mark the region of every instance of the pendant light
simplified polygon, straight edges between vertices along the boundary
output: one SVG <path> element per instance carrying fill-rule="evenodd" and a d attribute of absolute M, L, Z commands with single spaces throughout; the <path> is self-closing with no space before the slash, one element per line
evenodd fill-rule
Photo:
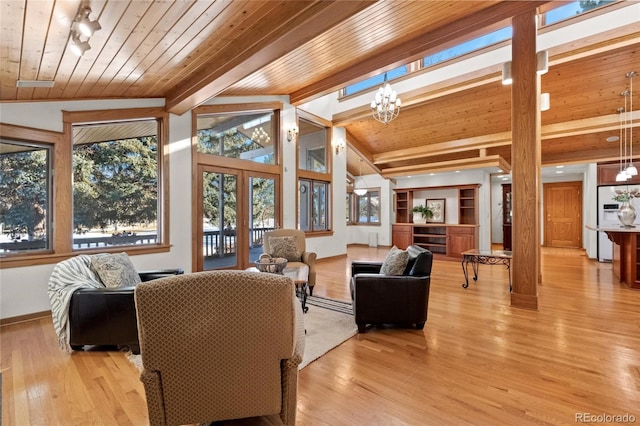
<path fill-rule="evenodd" d="M 363 196 L 367 193 L 367 189 L 363 178 L 362 177 L 362 159 L 360 159 L 360 168 L 359 179 L 355 179 L 354 182 L 354 193 L 359 196 Z"/>
<path fill-rule="evenodd" d="M 629 101 L 629 109 L 626 108 L 626 102 L 627 96 L 625 96 L 625 108 L 626 114 L 629 118 L 628 123 L 625 130 L 625 135 L 628 128 L 629 136 L 628 138 L 629 142 L 629 166 L 625 169 L 627 176 L 632 177 L 638 175 L 638 170 L 633 164 L 633 79 L 636 75 L 635 70 L 630 72 L 625 75 L 629 80 L 629 95 L 628 93 Z"/>

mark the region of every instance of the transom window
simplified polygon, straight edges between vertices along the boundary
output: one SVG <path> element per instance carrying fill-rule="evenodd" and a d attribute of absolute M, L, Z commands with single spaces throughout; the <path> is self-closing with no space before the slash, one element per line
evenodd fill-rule
<path fill-rule="evenodd" d="M 198 141 L 197 148 L 198 152 L 227 157 L 247 160 L 265 164 L 276 164 L 275 150 L 278 140 L 278 123 L 275 111 L 264 111 L 260 112 L 225 113 L 217 114 L 197 114 L 197 137 Z"/>

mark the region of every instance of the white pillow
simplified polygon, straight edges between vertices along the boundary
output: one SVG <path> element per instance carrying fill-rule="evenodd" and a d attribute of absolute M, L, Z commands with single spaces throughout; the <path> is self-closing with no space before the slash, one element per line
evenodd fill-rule
<path fill-rule="evenodd" d="M 401 250 L 394 246 L 393 246 L 390 251 L 387 255 L 383 263 L 381 268 L 380 273 L 386 275 L 403 275 L 405 269 L 408 263 L 409 255 L 407 251 Z"/>
<path fill-rule="evenodd" d="M 108 288 L 115 288 L 133 286 L 141 282 L 140 276 L 135 269 L 128 256 L 125 252 L 115 254 L 102 254 L 92 256 L 91 264 L 93 269 L 97 274 L 104 285 Z"/>

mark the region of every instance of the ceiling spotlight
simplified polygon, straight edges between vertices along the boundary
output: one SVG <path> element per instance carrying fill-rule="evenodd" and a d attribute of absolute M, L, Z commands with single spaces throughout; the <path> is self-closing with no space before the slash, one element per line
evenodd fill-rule
<path fill-rule="evenodd" d="M 74 32 L 69 46 L 72 52 L 78 56 L 82 56 L 85 52 L 91 48 L 88 41 L 81 41 L 78 34 Z"/>
<path fill-rule="evenodd" d="M 503 63 L 502 72 L 502 84 L 504 85 L 508 85 L 512 84 L 513 79 L 512 78 L 511 61 L 510 61 Z"/>
<path fill-rule="evenodd" d="M 91 37 L 95 32 L 101 29 L 101 26 L 97 20 L 91 21 L 89 18 L 89 14 L 91 13 L 91 9 L 87 6 L 82 8 L 79 12 L 75 22 L 78 30 L 81 34 L 87 37 Z"/>
<path fill-rule="evenodd" d="M 537 52 L 536 56 L 537 74 L 541 75 L 547 73 L 548 71 L 548 50 L 545 50 Z"/>

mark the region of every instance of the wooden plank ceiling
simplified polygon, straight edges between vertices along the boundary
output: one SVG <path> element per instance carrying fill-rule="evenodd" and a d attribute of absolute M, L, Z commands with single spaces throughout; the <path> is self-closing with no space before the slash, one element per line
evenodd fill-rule
<path fill-rule="evenodd" d="M 548 7 L 548 1 L 377 1 L 373 0 L 329 1 L 314 0 L 302 1 L 252 1 L 72 0 L 1 0 L 0 5 L 0 102 L 87 99 L 165 98 L 168 111 L 181 115 L 215 95 L 288 95 L 297 106 L 349 84 L 451 46 L 509 22 L 510 17 L 534 7 Z M 367 105 L 334 116 L 334 124 L 346 127 L 348 134 L 348 172 L 358 176 L 361 157 L 363 174 L 379 172 L 388 177 L 479 166 L 482 161 L 507 168 L 510 160 L 510 86 L 501 86 L 499 67 L 488 67 L 431 87 L 417 89 L 401 95 L 404 105 L 398 118 L 386 126 L 370 118 Z M 551 109 L 542 113 L 542 165 L 616 160 L 619 152 L 618 143 L 605 143 L 606 137 L 617 134 L 619 121 L 615 111 L 621 104 L 620 92 L 626 88 L 625 73 L 634 69 L 640 73 L 640 23 L 608 31 L 587 40 L 550 50 L 550 72 L 542 77 L 542 91 L 551 93 Z M 88 40 L 92 48 L 79 58 L 67 48 L 71 23 L 82 5 L 91 6 L 91 19 L 98 19 L 102 27 Z M 53 80 L 53 88 L 16 88 L 16 80 Z M 607 8 L 625 7 L 625 0 Z M 636 126 L 633 140 L 640 140 Z"/>

